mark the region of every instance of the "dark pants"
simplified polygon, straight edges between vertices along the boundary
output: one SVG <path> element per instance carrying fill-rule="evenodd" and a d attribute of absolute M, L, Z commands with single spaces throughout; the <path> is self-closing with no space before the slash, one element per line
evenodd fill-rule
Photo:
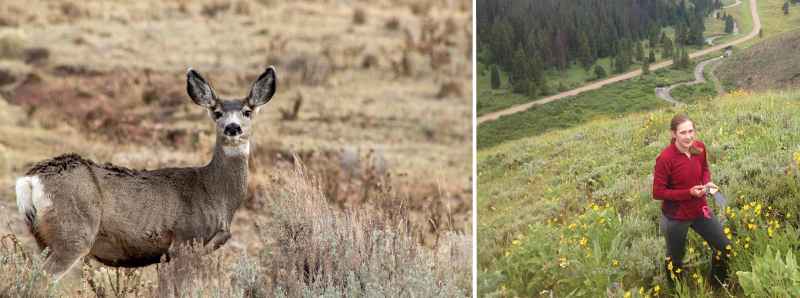
<path fill-rule="evenodd" d="M 698 219 L 683 221 L 670 219 L 662 215 L 660 226 L 662 232 L 665 236 L 667 248 L 667 266 L 671 260 L 673 267 L 672 273 L 683 266 L 683 258 L 685 254 L 688 228 L 691 227 L 712 247 L 713 251 L 711 265 L 711 285 L 718 285 L 727 279 L 727 255 L 726 246 L 730 244 L 729 239 L 725 236 L 721 225 L 715 217 L 709 219 L 702 217 Z M 668 278 L 672 274 L 668 272 Z"/>

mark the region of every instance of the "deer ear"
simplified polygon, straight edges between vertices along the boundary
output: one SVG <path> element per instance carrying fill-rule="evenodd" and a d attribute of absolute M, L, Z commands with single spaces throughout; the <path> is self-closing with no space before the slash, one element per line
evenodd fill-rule
<path fill-rule="evenodd" d="M 276 90 L 276 84 L 277 80 L 275 68 L 273 66 L 269 66 L 255 81 L 252 86 L 247 100 L 247 104 L 254 108 L 267 103 L 273 96 Z"/>
<path fill-rule="evenodd" d="M 197 72 L 190 67 L 187 72 L 187 93 L 195 104 L 208 108 L 213 108 L 216 104 L 216 97 L 213 90 L 206 80 Z"/>

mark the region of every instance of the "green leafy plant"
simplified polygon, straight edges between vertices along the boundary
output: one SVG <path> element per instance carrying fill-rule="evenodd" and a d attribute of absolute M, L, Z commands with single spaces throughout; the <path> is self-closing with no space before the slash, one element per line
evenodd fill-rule
<path fill-rule="evenodd" d="M 740 271 L 736 273 L 738 277 L 742 288 L 747 296 L 754 297 L 800 297 L 800 271 L 798 268 L 797 261 L 792 251 L 789 249 L 783 258 L 781 252 L 774 250 L 770 247 L 767 247 L 766 253 L 760 256 L 755 256 L 752 262 L 752 271 Z"/>

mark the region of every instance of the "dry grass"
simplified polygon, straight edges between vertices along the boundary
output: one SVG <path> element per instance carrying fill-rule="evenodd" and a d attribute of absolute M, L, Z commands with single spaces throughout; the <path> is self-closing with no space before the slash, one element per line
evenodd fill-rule
<path fill-rule="evenodd" d="M 116 269 L 86 264 L 76 287 L 56 289 L 69 296 L 160 297 L 207 296 L 236 297 L 302 297 L 326 295 L 357 297 L 466 297 L 470 290 L 470 271 L 471 237 L 460 233 L 446 232 L 433 250 L 419 245 L 420 240 L 413 236 L 414 224 L 410 222 L 406 204 L 368 204 L 356 209 L 340 209 L 327 203 L 319 178 L 309 177 L 302 167 L 296 164 L 294 168 L 273 176 L 275 186 L 267 195 L 267 203 L 257 211 L 268 216 L 255 221 L 262 247 L 253 255 L 222 250 L 208 255 L 197 252 L 201 245 L 183 248 L 172 261 L 141 269 Z M 41 257 L 31 257 L 12 234 L 1 242 L 0 266 L 4 267 L 0 282 L 15 295 L 38 296 L 45 291 L 56 291 L 41 269 Z M 374 201 L 395 199 L 386 191 L 371 195 Z"/>

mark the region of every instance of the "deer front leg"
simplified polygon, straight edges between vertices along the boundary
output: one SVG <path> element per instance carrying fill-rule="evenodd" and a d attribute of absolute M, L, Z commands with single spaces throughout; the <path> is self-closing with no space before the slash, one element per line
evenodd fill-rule
<path fill-rule="evenodd" d="M 214 236 L 205 244 L 202 251 L 206 254 L 210 253 L 217 249 L 227 242 L 231 237 L 231 233 L 226 230 L 218 230 Z"/>

